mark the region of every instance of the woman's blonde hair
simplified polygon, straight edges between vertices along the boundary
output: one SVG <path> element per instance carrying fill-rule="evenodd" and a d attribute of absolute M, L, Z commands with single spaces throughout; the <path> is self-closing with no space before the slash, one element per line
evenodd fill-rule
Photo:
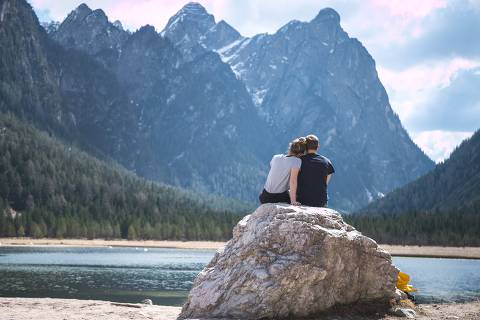
<path fill-rule="evenodd" d="M 301 138 L 294 139 L 289 145 L 289 153 L 295 156 L 302 155 L 306 152 L 306 138 L 304 137 L 299 137 Z"/>

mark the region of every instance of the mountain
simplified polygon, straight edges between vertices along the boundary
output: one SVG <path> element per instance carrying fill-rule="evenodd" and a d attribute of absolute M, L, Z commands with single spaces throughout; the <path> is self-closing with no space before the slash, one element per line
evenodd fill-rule
<path fill-rule="evenodd" d="M 201 43 L 207 47 L 212 49 L 217 50 L 226 46 L 241 38 L 241 34 L 226 22 L 222 20 L 216 24 L 207 31 L 201 38 Z"/>
<path fill-rule="evenodd" d="M 328 156 L 336 166 L 336 173 L 331 185 L 330 194 L 336 207 L 351 209 L 362 203 L 367 203 L 427 172 L 433 167 L 433 162 L 413 143 L 390 106 L 387 94 L 377 75 L 374 60 L 358 40 L 350 37 L 340 26 L 340 16 L 332 9 L 327 8 L 320 11 L 311 22 L 292 21 L 272 35 L 263 34 L 250 38 L 243 38 L 219 50 L 224 61 L 228 63 L 245 84 L 259 115 L 269 124 L 270 130 L 275 133 L 275 141 L 284 146 L 292 137 L 313 133 L 319 136 L 321 144 L 321 152 Z"/>
<path fill-rule="evenodd" d="M 50 39 L 43 28 L 39 25 L 38 20 L 29 4 L 21 0 L 5 0 L 0 3 L 0 111 L 13 113 L 23 120 L 31 121 L 38 127 L 74 143 L 94 154 L 106 158 L 121 159 L 121 163 L 129 169 L 135 169 L 135 157 L 130 150 L 137 140 L 135 109 L 128 101 L 123 89 L 115 75 L 89 56 L 76 50 L 65 49 Z"/>
<path fill-rule="evenodd" d="M 54 32 L 49 32 L 52 38 L 63 44 L 64 48 L 76 48 L 81 47 L 91 55 L 107 65 L 112 68 L 111 64 L 115 62 L 121 52 L 121 46 L 127 39 L 129 34 L 120 25 L 109 22 L 107 17 L 104 11 L 100 9 L 92 10 L 85 4 L 81 4 L 67 16 L 65 20 L 58 26 Z"/>
<path fill-rule="evenodd" d="M 430 245 L 480 246 L 480 220 L 480 157 L 480 129 L 471 138 L 466 140 L 458 147 L 454 151 L 446 161 L 437 165 L 434 170 L 403 187 L 396 190 L 346 218 L 352 224 L 361 231 L 382 243 Z"/>
<path fill-rule="evenodd" d="M 204 47 L 197 41 L 212 28 L 215 26 L 215 20 L 213 16 L 206 11 L 204 7 L 197 3 L 188 3 L 178 12 L 170 18 L 162 34 L 164 36 L 171 40 L 187 59 L 192 59 L 197 55 L 205 51 Z"/>
<path fill-rule="evenodd" d="M 394 191 L 383 198 L 372 203 L 359 211 L 360 213 L 379 214 L 383 213 L 394 214 L 400 214 L 414 211 L 425 212 L 447 211 L 462 208 L 466 208 L 474 206 L 480 207 L 480 129 L 470 138 L 462 142 L 452 153 L 449 159 L 437 165 L 434 170 L 405 186 Z"/>
<path fill-rule="evenodd" d="M 225 240 L 229 238 L 234 224 L 241 218 L 241 214 L 234 212 L 240 208 L 229 202 L 222 203 L 219 199 L 207 198 L 172 187 L 145 181 L 115 164 L 101 161 L 26 124 L 10 114 L 6 115 L 0 113 L 0 172 L 0 236 L 67 237 L 89 237 L 124 238 L 198 240 Z M 232 211 L 218 210 L 218 206 L 232 208 Z"/>
<path fill-rule="evenodd" d="M 22 0 L 7 0 L 2 7 L 2 29 L 9 31 L 0 36 L 2 55 L 1 66 L 4 97 L 0 101 L 2 111 L 10 111 L 58 135 L 103 158 L 111 158 L 143 177 L 208 193 L 214 193 L 254 202 L 264 182 L 271 154 L 283 152 L 294 137 L 314 133 L 320 137 L 323 153 L 335 163 L 337 173 L 330 187 L 330 205 L 349 212 L 427 172 L 434 165 L 411 140 L 389 105 L 388 98 L 375 70 L 375 62 L 358 40 L 350 38 L 340 25 L 340 18 L 333 9 L 324 9 L 310 22 L 291 22 L 272 35 L 264 34 L 250 38 L 244 37 L 224 21 L 217 22 L 199 3 L 189 3 L 171 18 L 161 33 L 147 25 L 133 33 L 125 31 L 118 22 L 111 23 L 101 9 L 93 10 L 82 3 L 58 26 L 50 26 L 48 35 L 40 26 L 29 5 Z M 36 72 L 36 65 L 44 65 L 43 72 Z M 18 102 L 18 94 L 28 101 Z M 29 83 L 29 73 L 35 84 Z"/>
<path fill-rule="evenodd" d="M 42 129 L 49 130 L 69 141 L 78 141 L 81 147 L 103 158 L 111 158 L 141 176 L 209 193 L 213 192 L 242 199 L 254 199 L 265 176 L 265 160 L 250 149 L 252 145 L 258 150 L 265 150 L 267 131 L 262 128 L 261 119 L 256 117 L 247 92 L 227 65 L 222 62 L 218 54 L 206 51 L 194 60 L 186 60 L 168 39 L 163 38 L 152 28 L 147 26 L 130 35 L 105 19 L 102 11 L 89 9 L 86 5 L 82 5 L 72 12 L 49 37 L 39 25 L 30 6 L 23 1 L 10 0 L 5 5 L 4 37 L 1 41 L 12 45 L 2 46 L 3 56 L 12 59 L 2 62 L 4 90 L 1 103 L 3 111 L 11 111 L 23 119 L 31 120 Z M 45 72 L 37 74 L 31 67 L 39 59 L 45 62 Z M 36 58 L 32 54 L 25 39 L 35 39 Z M 29 101 L 12 101 L 18 94 Z M 36 85 L 30 85 L 28 74 L 32 74 Z M 40 110 L 36 113 L 28 110 L 33 106 Z M 25 74 L 19 80 L 14 77 L 19 74 Z M 42 97 L 32 102 L 35 96 Z M 56 104 L 49 102 L 55 99 Z"/>
<path fill-rule="evenodd" d="M 221 193 L 226 196 L 251 200 L 255 198 L 265 175 L 266 152 L 254 152 L 266 149 L 268 133 L 261 120 L 256 114 L 245 87 L 238 81 L 228 65 L 224 64 L 218 54 L 207 50 L 198 51 L 195 56 L 186 55 L 181 46 L 175 46 L 170 39 L 162 37 L 152 26 L 143 26 L 124 41 L 122 36 L 115 36 L 104 41 L 98 41 L 98 35 L 114 35 L 109 30 L 114 27 L 110 22 L 106 23 L 102 15 L 84 5 L 80 5 L 61 24 L 51 37 L 65 47 L 71 46 L 87 54 L 116 74 L 126 93 L 129 101 L 136 109 L 137 129 L 143 143 L 131 149 L 131 153 L 144 155 L 137 159 L 136 172 L 145 177 L 205 192 Z M 214 18 L 196 7 L 187 6 L 170 21 L 178 20 L 191 26 L 193 35 L 206 30 Z M 105 52 L 114 47 L 115 54 L 103 55 L 98 52 Z M 147 153 L 149 162 L 141 162 Z"/>
<path fill-rule="evenodd" d="M 169 20 L 165 28 L 161 34 L 171 40 L 182 52 L 186 57 L 190 58 L 209 49 L 218 49 L 231 43 L 242 37 L 240 33 L 223 20 L 217 23 L 213 15 L 209 14 L 203 6 L 198 3 L 190 2 L 173 16 Z"/>

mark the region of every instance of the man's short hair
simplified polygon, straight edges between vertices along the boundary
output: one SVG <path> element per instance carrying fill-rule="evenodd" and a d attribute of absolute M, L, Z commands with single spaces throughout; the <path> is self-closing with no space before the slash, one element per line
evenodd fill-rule
<path fill-rule="evenodd" d="M 306 149 L 309 150 L 317 150 L 319 146 L 319 141 L 318 137 L 312 134 L 311 134 L 307 136 L 306 137 Z"/>

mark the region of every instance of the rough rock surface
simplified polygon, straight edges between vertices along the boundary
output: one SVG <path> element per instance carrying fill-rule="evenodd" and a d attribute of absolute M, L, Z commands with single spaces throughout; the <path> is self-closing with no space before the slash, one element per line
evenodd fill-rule
<path fill-rule="evenodd" d="M 390 254 L 378 247 L 375 241 L 363 235 L 346 223 L 336 211 L 327 208 L 297 207 L 284 204 L 267 204 L 261 206 L 252 214 L 247 216 L 238 223 L 233 232 L 233 238 L 223 248 L 218 250 L 213 259 L 197 277 L 187 301 L 183 307 L 180 318 L 265 318 L 300 317 L 314 315 L 335 305 L 369 301 L 387 300 L 394 297 L 398 269 L 392 265 Z"/>

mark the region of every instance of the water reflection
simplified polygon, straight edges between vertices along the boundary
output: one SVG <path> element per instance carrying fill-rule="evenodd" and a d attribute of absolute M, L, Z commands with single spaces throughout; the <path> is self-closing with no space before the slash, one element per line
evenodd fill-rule
<path fill-rule="evenodd" d="M 204 250 L 149 249 L 145 251 L 141 248 L 106 248 L 38 247 L 1 247 L 0 252 L 0 276 L 3 280 L 0 284 L 0 296 L 7 296 L 75 298 L 80 299 L 98 299 L 125 302 L 138 302 L 146 298 L 152 299 L 155 304 L 172 305 L 181 305 L 186 297 L 196 275 L 211 258 L 215 251 Z"/>

